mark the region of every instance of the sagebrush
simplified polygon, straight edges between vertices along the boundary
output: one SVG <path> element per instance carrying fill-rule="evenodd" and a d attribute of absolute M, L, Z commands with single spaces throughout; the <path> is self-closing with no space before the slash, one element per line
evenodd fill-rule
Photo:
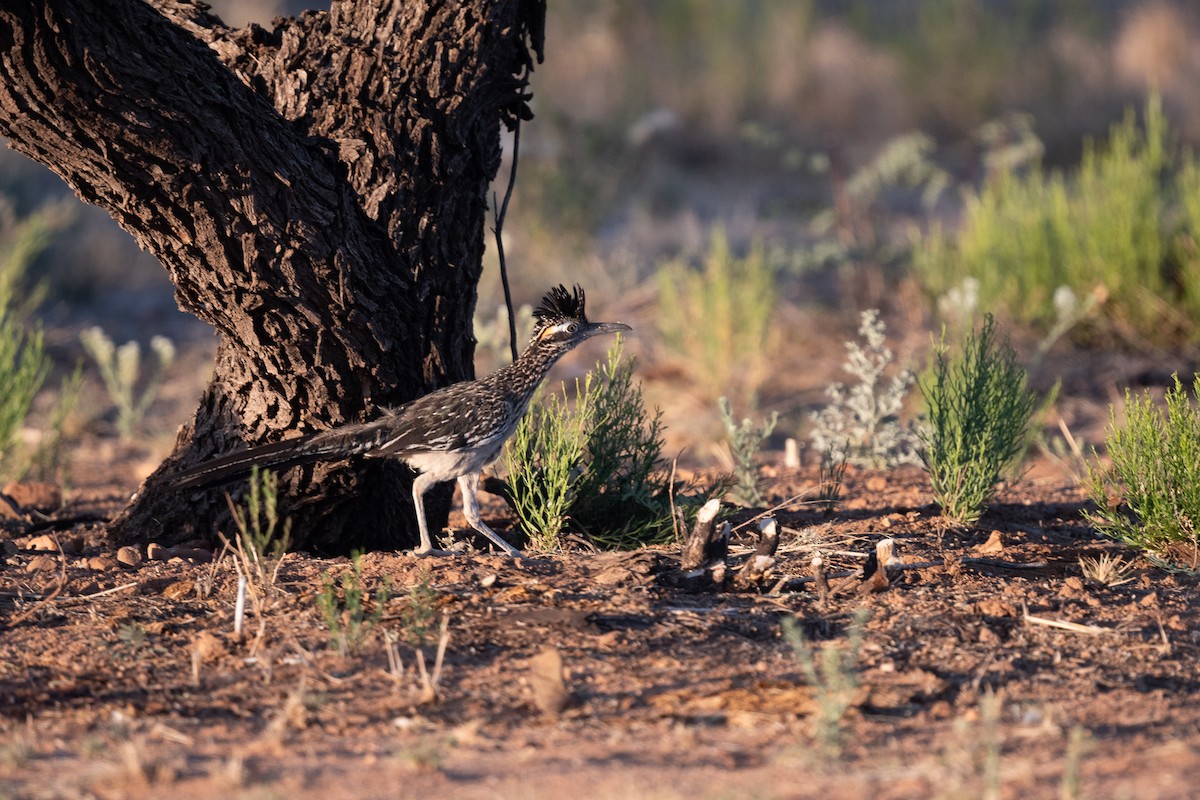
<path fill-rule="evenodd" d="M 603 548 L 622 548 L 663 541 L 672 534 L 668 474 L 662 455 L 662 428 L 659 412 L 649 413 L 643 402 L 640 384 L 633 382 L 634 359 L 623 359 L 620 338 L 583 381 L 576 380 L 573 400 L 565 385 L 537 402 L 524 417 L 506 448 L 503 458 L 511 502 L 520 525 L 536 549 L 555 549 L 566 532 L 577 534 Z"/>
<path fill-rule="evenodd" d="M 893 353 L 886 343 L 886 326 L 873 308 L 862 312 L 858 331 L 861 341 L 846 342 L 847 358 L 842 369 L 859 380 L 850 386 L 840 383 L 831 384 L 825 392 L 831 401 L 826 407 L 812 414 L 812 441 L 824 464 L 847 463 L 870 468 L 888 468 L 907 463 L 919 463 L 919 438 L 912 427 L 901 422 L 900 417 L 908 392 L 916 377 L 909 369 L 892 369 Z"/>
<path fill-rule="evenodd" d="M 1192 553 L 1184 558 L 1192 568 L 1199 563 L 1197 525 L 1200 520 L 1200 414 L 1194 402 L 1200 395 L 1200 374 L 1193 379 L 1191 397 L 1177 374 L 1162 406 L 1155 403 L 1147 391 L 1139 396 L 1127 391 L 1123 423 L 1118 422 L 1115 409 L 1111 409 L 1106 441 L 1111 467 L 1089 466 L 1088 488 L 1097 509 L 1088 516 L 1100 533 L 1176 561 L 1174 545 L 1189 545 Z"/>
<path fill-rule="evenodd" d="M 918 382 L 926 407 L 926 425 L 922 432 L 921 459 L 930 476 L 933 492 L 944 516 L 962 525 L 975 524 L 996 492 L 996 486 L 1003 474 L 1024 450 L 1036 399 L 1027 384 L 1027 375 L 1007 340 L 998 339 L 993 318 L 989 313 L 978 331 L 969 332 L 959 354 L 952 356 L 944 338 L 935 346 L 931 371 Z"/>

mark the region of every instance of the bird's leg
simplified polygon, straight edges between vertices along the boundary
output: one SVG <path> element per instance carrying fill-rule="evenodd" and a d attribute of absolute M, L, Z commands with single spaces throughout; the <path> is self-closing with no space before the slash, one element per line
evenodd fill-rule
<path fill-rule="evenodd" d="M 414 551 L 417 556 L 446 554 L 443 551 L 434 549 L 428 528 L 423 503 L 423 494 L 436 482 L 426 473 L 421 473 L 413 480 L 412 494 L 420 535 L 420 546 Z"/>
<path fill-rule="evenodd" d="M 468 523 L 477 531 L 481 533 L 512 558 L 522 558 L 521 552 L 505 541 L 481 520 L 477 495 L 480 473 L 474 472 L 459 477 L 458 482 L 463 498 L 463 510 Z"/>

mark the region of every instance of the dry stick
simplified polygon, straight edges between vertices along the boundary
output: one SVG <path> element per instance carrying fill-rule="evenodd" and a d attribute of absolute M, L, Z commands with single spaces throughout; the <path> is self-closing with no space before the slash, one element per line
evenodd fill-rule
<path fill-rule="evenodd" d="M 775 518 L 766 518 L 759 523 L 760 537 L 754 551 L 734 577 L 734 588 L 747 589 L 756 586 L 767 577 L 771 568 L 775 563 L 776 559 L 775 555 L 779 540 L 778 527 Z"/>
<path fill-rule="evenodd" d="M 748 519 L 732 529 L 733 533 L 739 531 L 765 517 L 772 515 L 777 511 L 783 510 L 789 508 L 797 501 L 804 497 L 808 493 L 807 491 L 795 495 L 771 507 Z"/>
<path fill-rule="evenodd" d="M 234 630 L 236 639 L 240 640 L 242 637 L 246 599 L 247 577 L 239 571 L 237 594 L 235 609 Z"/>
<path fill-rule="evenodd" d="M 1025 622 L 1064 630 L 1076 633 L 1091 635 L 1114 634 L 1123 633 L 1123 631 L 1093 625 L 1089 625 L 1031 615 L 1023 603 L 1023 617 Z"/>
<path fill-rule="evenodd" d="M 493 231 L 496 241 L 501 281 L 508 315 L 511 354 L 514 362 L 518 359 L 518 350 L 515 315 L 512 301 L 502 237 L 503 226 L 514 187 L 517 172 L 519 145 L 519 138 L 521 118 L 518 113 L 515 117 L 513 133 L 513 150 L 508 183 L 502 204 L 497 208 L 494 192 L 493 195 L 493 205 L 495 209 L 495 224 Z M 528 83 L 528 66 L 525 70 L 519 85 L 523 88 Z"/>
<path fill-rule="evenodd" d="M 718 555 L 715 536 L 716 519 L 720 511 L 721 505 L 720 501 L 714 498 L 705 503 L 697 513 L 695 524 L 684 540 L 682 551 L 681 569 L 685 574 L 707 567 Z"/>

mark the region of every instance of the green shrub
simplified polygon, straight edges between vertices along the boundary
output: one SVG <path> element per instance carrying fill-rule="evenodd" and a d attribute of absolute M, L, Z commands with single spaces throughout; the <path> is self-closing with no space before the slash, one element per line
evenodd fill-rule
<path fill-rule="evenodd" d="M 1061 318 L 1068 298 L 1099 298 L 1100 323 L 1126 340 L 1168 341 L 1200 334 L 1200 328 L 1192 322 L 1200 311 L 1200 271 L 1177 268 L 1187 242 L 1200 232 L 1200 186 L 1190 154 L 1183 155 L 1183 169 L 1174 180 L 1168 180 L 1180 161 L 1158 98 L 1151 98 L 1146 105 L 1144 127 L 1139 128 L 1132 110 L 1112 128 L 1106 144 L 1086 143 L 1081 164 L 1068 174 L 1035 166 L 1023 174 L 1002 168 L 989 175 L 980 191 L 967 196 L 963 223 L 956 233 L 936 229 L 916 242 L 914 268 L 931 294 L 938 298 L 971 280 L 978 281 L 978 296 L 1017 319 L 1050 331 Z"/>
<path fill-rule="evenodd" d="M 639 385 L 632 382 L 633 360 L 622 360 L 620 338 L 582 382 L 577 381 L 573 405 L 565 387 L 538 403 L 526 414 L 503 454 L 511 505 L 535 549 L 550 550 L 558 546 L 560 534 L 567 530 L 581 535 L 602 548 L 621 549 L 665 540 L 673 531 L 668 491 L 669 479 L 663 464 L 660 415 L 646 412 Z"/>
<path fill-rule="evenodd" d="M 1007 340 L 997 342 L 993 317 L 987 315 L 979 331 L 969 333 L 959 356 L 951 358 L 944 338 L 935 348 L 931 371 L 919 381 L 927 412 L 927 427 L 922 432 L 921 459 L 931 478 L 933 493 L 945 516 L 965 526 L 976 522 L 991 499 L 1002 474 L 1023 450 L 1035 404 L 1034 393 L 1027 388 L 1027 377 Z"/>
<path fill-rule="evenodd" d="M 1147 392 L 1138 397 L 1126 391 L 1125 422 L 1118 425 L 1115 410 L 1110 409 L 1110 421 L 1106 443 L 1111 462 L 1111 468 L 1089 467 L 1088 489 L 1098 509 L 1089 517 L 1100 533 L 1173 560 L 1171 549 L 1175 544 L 1189 544 L 1194 549 L 1198 545 L 1197 522 L 1200 518 L 1200 413 L 1189 399 L 1187 390 L 1176 375 L 1174 386 L 1166 394 L 1165 410 L 1153 402 Z M 1193 398 L 1200 397 L 1200 376 L 1196 376 L 1192 388 Z M 1108 501 L 1111 494 L 1124 499 L 1117 507 Z"/>
<path fill-rule="evenodd" d="M 658 273 L 660 306 L 658 318 L 663 344 L 679 361 L 699 390 L 711 400 L 730 394 L 739 405 L 750 405 L 758 388 L 768 376 L 774 350 L 773 322 L 777 293 L 774 274 L 762 245 L 755 245 L 742 260 L 733 256 L 724 230 L 713 230 L 709 250 L 699 271 L 679 261 L 666 264 Z"/>

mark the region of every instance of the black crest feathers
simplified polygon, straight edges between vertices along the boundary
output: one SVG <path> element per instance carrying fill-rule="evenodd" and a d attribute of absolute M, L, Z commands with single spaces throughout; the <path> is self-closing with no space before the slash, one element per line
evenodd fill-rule
<path fill-rule="evenodd" d="M 534 310 L 533 315 L 538 321 L 540 325 L 547 325 L 566 319 L 576 319 L 586 323 L 585 306 L 585 294 L 583 288 L 577 284 L 573 287 L 573 293 L 568 291 L 565 286 L 560 284 L 552 289 L 543 297 L 539 306 Z"/>

